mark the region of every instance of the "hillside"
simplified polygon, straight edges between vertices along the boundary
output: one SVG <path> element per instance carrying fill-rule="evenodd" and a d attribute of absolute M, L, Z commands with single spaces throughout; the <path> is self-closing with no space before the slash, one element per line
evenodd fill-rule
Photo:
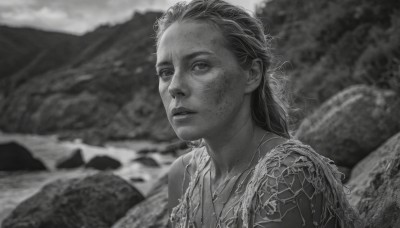
<path fill-rule="evenodd" d="M 63 44 L 54 47 L 54 53 L 63 53 L 64 48 L 70 50 L 71 57 L 67 58 L 54 68 L 50 67 L 42 74 L 35 74 L 28 70 L 24 73 L 29 79 L 29 83 L 25 82 L 15 87 L 8 93 L 3 94 L 3 100 L 0 104 L 2 111 L 0 115 L 0 129 L 7 132 L 16 132 L 42 134 L 50 134 L 57 133 L 65 138 L 82 138 L 94 144 L 98 144 L 105 139 L 141 138 L 147 137 L 159 140 L 172 139 L 174 135 L 169 127 L 163 112 L 160 100 L 157 91 L 157 79 L 154 75 L 155 52 L 153 24 L 160 13 L 150 13 L 143 14 L 136 13 L 130 21 L 113 27 L 103 26 L 90 33 L 84 35 L 71 42 L 71 49 Z M 40 60 L 29 68 L 37 69 Z M 11 79 L 15 80 L 16 76 L 12 74 Z"/>
<path fill-rule="evenodd" d="M 388 88 L 400 92 L 400 2 L 396 0 L 379 1 L 375 0 L 339 0 L 329 1 L 309 0 L 305 1 L 299 0 L 270 0 L 265 6 L 258 8 L 258 15 L 266 25 L 266 31 L 276 38 L 273 40 L 274 50 L 280 64 L 286 61 L 281 68 L 290 78 L 294 107 L 300 108 L 301 112 L 292 112 L 299 122 L 322 103 L 338 92 L 351 85 L 358 84 L 374 85 L 380 88 Z"/>
<path fill-rule="evenodd" d="M 73 35 L 53 32 L 42 31 L 29 28 L 13 28 L 6 26 L 0 26 L 0 91 L 7 93 L 11 92 L 13 88 L 25 82 L 28 78 L 21 74 L 29 74 L 29 76 L 43 73 L 50 69 L 57 67 L 72 55 L 72 49 L 70 48 L 70 44 L 77 41 L 78 37 Z M 53 50 L 57 47 L 65 47 L 62 54 L 58 54 Z"/>

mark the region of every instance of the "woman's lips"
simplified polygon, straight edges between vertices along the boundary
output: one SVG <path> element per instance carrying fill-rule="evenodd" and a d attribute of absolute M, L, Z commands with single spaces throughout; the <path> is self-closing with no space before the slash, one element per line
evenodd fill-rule
<path fill-rule="evenodd" d="M 190 118 L 195 114 L 193 113 L 189 113 L 191 114 L 187 114 L 175 115 L 173 116 L 173 120 L 176 121 L 186 120 Z"/>
<path fill-rule="evenodd" d="M 196 114 L 196 112 L 187 108 L 183 107 L 176 107 L 178 108 L 173 108 L 171 111 L 173 119 L 176 120 L 180 120 L 188 118 L 195 114 Z"/>
<path fill-rule="evenodd" d="M 194 114 L 196 112 L 194 111 L 184 107 L 176 107 L 178 108 L 173 108 L 171 111 L 171 112 L 173 116 L 178 115 Z"/>

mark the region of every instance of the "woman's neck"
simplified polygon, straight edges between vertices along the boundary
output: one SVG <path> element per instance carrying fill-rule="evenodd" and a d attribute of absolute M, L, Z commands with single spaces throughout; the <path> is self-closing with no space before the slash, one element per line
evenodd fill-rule
<path fill-rule="evenodd" d="M 233 173 L 240 172 L 250 164 L 259 144 L 261 139 L 266 132 L 255 124 L 250 117 L 235 129 L 232 131 L 228 131 L 223 134 L 209 138 L 204 139 L 207 149 L 212 161 L 212 165 L 215 169 L 215 178 L 216 180 L 230 176 Z"/>

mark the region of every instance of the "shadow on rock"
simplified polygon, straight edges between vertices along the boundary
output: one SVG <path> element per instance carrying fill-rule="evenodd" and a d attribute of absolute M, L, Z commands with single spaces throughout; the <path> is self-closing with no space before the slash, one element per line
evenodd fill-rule
<path fill-rule="evenodd" d="M 126 213 L 130 208 L 145 199 L 140 192 L 129 184 L 124 180 L 112 174 L 104 173 L 100 173 L 86 178 L 81 178 L 55 181 L 43 187 L 40 192 L 34 195 L 20 204 L 2 224 L 2 228 L 13 228 L 17 227 L 36 228 L 74 228 L 78 227 L 93 228 L 108 228 Z"/>

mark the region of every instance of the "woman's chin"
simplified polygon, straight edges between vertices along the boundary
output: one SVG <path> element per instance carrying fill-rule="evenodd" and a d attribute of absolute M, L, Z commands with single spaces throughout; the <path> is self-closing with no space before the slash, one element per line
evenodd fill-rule
<path fill-rule="evenodd" d="M 202 138 L 201 135 L 192 128 L 193 129 L 187 129 L 177 128 L 179 129 L 174 129 L 174 130 L 176 134 L 181 140 L 186 141 L 194 141 Z"/>

